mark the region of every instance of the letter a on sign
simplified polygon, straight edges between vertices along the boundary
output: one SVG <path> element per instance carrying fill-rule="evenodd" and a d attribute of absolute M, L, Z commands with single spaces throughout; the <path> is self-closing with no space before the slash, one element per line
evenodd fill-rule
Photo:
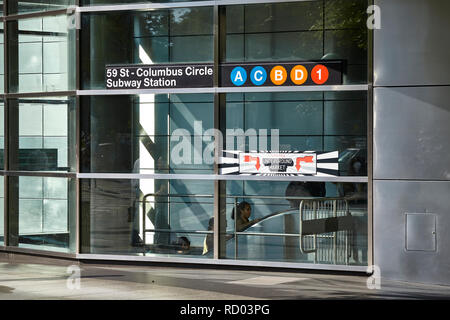
<path fill-rule="evenodd" d="M 234 85 L 239 86 L 243 85 L 247 79 L 247 74 L 244 68 L 240 67 L 237 67 L 232 70 L 230 77 L 231 80 Z"/>

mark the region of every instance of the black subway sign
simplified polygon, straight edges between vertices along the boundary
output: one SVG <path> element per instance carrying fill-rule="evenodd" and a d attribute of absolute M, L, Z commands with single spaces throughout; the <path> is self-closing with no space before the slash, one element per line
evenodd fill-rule
<path fill-rule="evenodd" d="M 223 64 L 221 70 L 221 82 L 223 87 L 246 87 L 269 86 L 296 86 L 309 85 L 313 86 L 322 85 L 338 85 L 342 84 L 342 61 L 320 61 L 316 62 L 297 62 L 275 63 L 259 63 L 237 64 Z"/>
<path fill-rule="evenodd" d="M 186 88 L 209 87 L 213 87 L 213 64 L 207 64 L 198 65 L 190 64 L 172 64 L 170 65 L 123 65 L 125 66 L 110 65 L 106 66 L 106 72 L 105 76 L 107 89 L 148 89 L 171 88 Z"/>
<path fill-rule="evenodd" d="M 269 86 L 296 86 L 309 85 L 313 86 L 326 85 L 342 85 L 342 61 L 321 61 L 313 62 L 260 63 L 223 64 L 220 68 L 221 77 L 220 82 L 220 87 L 246 87 Z M 105 75 L 106 89 L 149 89 L 172 88 L 206 88 L 214 86 L 214 64 L 169 64 L 167 65 L 106 65 Z"/>

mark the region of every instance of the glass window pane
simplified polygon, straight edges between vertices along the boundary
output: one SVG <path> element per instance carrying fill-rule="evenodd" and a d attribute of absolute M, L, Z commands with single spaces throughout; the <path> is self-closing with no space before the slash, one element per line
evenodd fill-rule
<path fill-rule="evenodd" d="M 123 12 L 86 14 L 82 16 L 81 41 L 82 89 L 105 89 L 105 66 L 111 64 L 153 64 L 170 63 L 213 62 L 213 11 L 211 7 L 199 7 L 197 8 L 181 8 L 166 10 L 157 10 L 149 12 Z M 102 42 L 98 40 L 94 35 L 102 34 Z"/>
<path fill-rule="evenodd" d="M 117 96 L 111 97 L 105 96 L 83 97 L 81 111 L 81 159 L 83 172 L 102 172 L 171 173 L 175 170 L 184 170 L 184 173 L 213 173 L 213 158 L 211 154 L 211 148 L 214 144 L 210 131 L 213 127 L 213 94 L 168 94 L 162 95 L 145 94 L 133 96 Z"/>
<path fill-rule="evenodd" d="M 4 27 L 3 22 L 0 22 L 0 93 L 4 93 Z M 4 3 L 0 3 L 0 6 L 4 5 L 2 4 Z"/>
<path fill-rule="evenodd" d="M 365 24 L 366 16 L 367 0 L 327 0 L 325 1 L 312 1 L 285 3 L 259 4 L 232 6 L 226 6 L 227 23 L 226 50 L 225 62 L 254 61 L 262 62 L 279 61 L 337 60 L 344 60 L 343 79 L 343 84 L 367 83 L 367 49 L 368 39 L 367 28 Z"/>
<path fill-rule="evenodd" d="M 10 133 L 13 141 L 18 141 L 18 145 L 11 144 L 11 170 L 39 171 L 73 171 L 75 164 L 74 160 L 75 154 L 75 99 L 70 97 L 55 98 L 35 99 L 30 98 L 17 100 L 13 99 L 9 100 L 11 110 L 13 110 L 10 115 Z"/>
<path fill-rule="evenodd" d="M 3 170 L 4 168 L 4 104 L 3 100 L 0 100 L 0 170 Z"/>
<path fill-rule="evenodd" d="M 109 4 L 123 4 L 134 3 L 132 4 L 139 3 L 149 3 L 147 2 L 156 3 L 168 3 L 175 2 L 173 3 L 180 2 L 190 2 L 193 0 L 158 0 L 152 1 L 132 0 L 81 0 L 81 5 L 86 6 L 92 5 Z M 197 1 L 208 1 L 206 0 L 194 0 Z"/>
<path fill-rule="evenodd" d="M 35 0 L 31 1 L 8 1 L 8 10 L 9 14 L 23 14 L 35 12 L 47 11 L 63 9 L 75 4 L 75 0 Z"/>
<path fill-rule="evenodd" d="M 10 74 L 8 76 L 10 88 L 10 92 L 15 93 L 65 91 L 74 89 L 75 69 L 75 30 L 68 29 L 67 16 L 62 16 L 35 18 L 8 22 L 8 35 L 10 40 L 8 46 L 10 54 L 9 59 Z"/>
<path fill-rule="evenodd" d="M 235 181 L 227 184 L 226 208 L 227 224 L 226 258 L 241 260 L 253 260 L 346 265 L 367 265 L 367 185 L 350 183 L 308 182 Z"/>
<path fill-rule="evenodd" d="M 204 254 L 204 244 L 207 238 L 212 239 L 212 230 L 209 226 L 209 222 L 213 215 L 213 181 L 200 181 L 180 180 L 176 181 L 143 179 L 138 180 L 82 179 L 82 221 L 86 221 L 82 227 L 82 253 L 111 254 L 122 254 L 140 256 L 166 256 L 179 255 L 195 258 L 211 258 L 212 254 Z M 120 197 L 115 196 L 118 192 Z"/>
<path fill-rule="evenodd" d="M 10 230 L 10 245 L 25 248 L 63 252 L 75 252 L 76 215 L 75 212 L 75 179 L 44 177 L 34 177 L 23 176 L 19 177 L 11 177 L 9 186 L 10 190 L 10 208 L 9 212 Z"/>
<path fill-rule="evenodd" d="M 278 151 L 277 145 L 281 151 L 298 152 L 308 151 L 327 152 L 339 151 L 339 172 L 334 174 L 341 175 L 367 176 L 367 96 L 365 92 L 356 92 L 338 93 L 324 92 L 298 93 L 245 93 L 240 96 L 227 94 L 226 113 L 226 129 L 222 131 L 225 140 L 226 150 L 233 151 Z"/>
<path fill-rule="evenodd" d="M 2 176 L 0 176 L 0 245 L 4 245 L 4 177 Z"/>

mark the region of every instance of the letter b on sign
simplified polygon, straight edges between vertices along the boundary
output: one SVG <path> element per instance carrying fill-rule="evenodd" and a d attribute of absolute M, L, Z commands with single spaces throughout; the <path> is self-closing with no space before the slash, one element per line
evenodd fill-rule
<path fill-rule="evenodd" d="M 282 85 L 287 79 L 287 74 L 286 69 L 282 66 L 276 66 L 272 68 L 270 75 L 271 81 L 276 85 Z"/>

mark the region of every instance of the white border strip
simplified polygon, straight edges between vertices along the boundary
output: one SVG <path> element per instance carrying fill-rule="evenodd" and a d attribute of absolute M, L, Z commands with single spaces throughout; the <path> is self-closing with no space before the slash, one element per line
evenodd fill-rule
<path fill-rule="evenodd" d="M 93 260 L 126 261 L 156 262 L 161 263 L 170 263 L 193 264 L 215 265 L 234 266 L 268 267 L 279 268 L 318 270 L 336 271 L 340 271 L 367 272 L 367 266 L 358 266 L 336 265 L 318 264 L 296 263 L 259 261 L 245 260 L 217 259 L 188 258 L 168 257 L 127 256 L 120 255 L 86 254 L 77 254 L 75 258 L 82 260 Z"/>
<path fill-rule="evenodd" d="M 76 178 L 83 179 L 145 179 L 168 180 L 234 180 L 277 181 L 295 181 L 328 182 L 345 182 L 368 183 L 368 177 L 362 176 L 275 176 L 253 175 L 225 175 L 203 174 L 133 174 L 111 173 L 78 173 Z"/>
<path fill-rule="evenodd" d="M 118 89 L 106 90 L 108 89 L 100 90 L 77 90 L 76 94 L 80 96 L 103 95 L 127 95 L 150 94 L 163 94 L 200 93 L 229 93 L 252 92 L 306 92 L 329 91 L 368 91 L 370 85 L 338 85 L 322 86 L 318 85 L 316 86 L 284 86 L 278 87 L 274 86 L 256 87 L 222 87 L 200 88 L 176 88 L 154 89 Z"/>
<path fill-rule="evenodd" d="M 78 7 L 76 11 L 81 13 L 88 12 L 98 12 L 117 11 L 140 10 L 148 10 L 169 9 L 176 8 L 199 7 L 222 5 L 242 5 L 255 4 L 274 3 L 278 3 L 281 1 L 267 0 L 248 0 L 244 1 L 240 0 L 214 0 L 212 1 L 197 1 L 183 2 L 161 3 L 146 3 L 132 4 L 110 5 L 98 5 Z M 317 0 L 290 0 L 286 1 L 281 2 L 296 2 L 319 1 Z"/>

